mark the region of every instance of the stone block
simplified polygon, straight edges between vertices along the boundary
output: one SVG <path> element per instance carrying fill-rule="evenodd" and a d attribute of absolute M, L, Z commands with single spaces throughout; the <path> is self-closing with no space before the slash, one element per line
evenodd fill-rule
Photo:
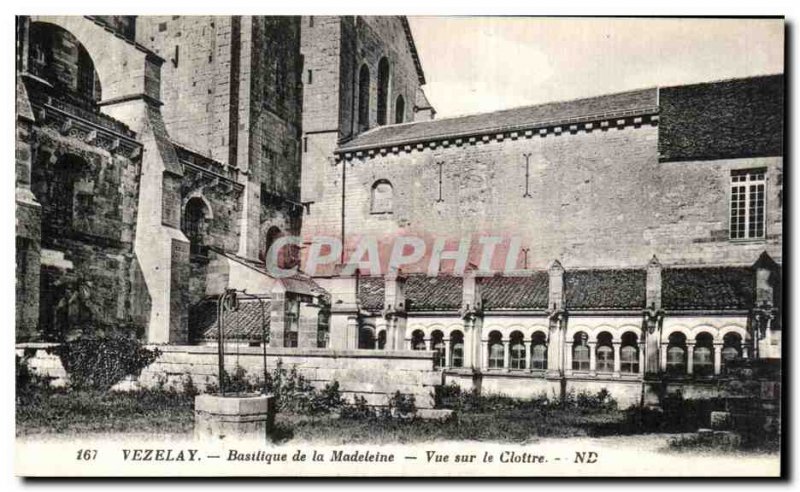
<path fill-rule="evenodd" d="M 272 429 L 276 411 L 274 395 L 258 395 L 224 396 L 204 394 L 195 397 L 195 420 L 194 435 L 196 439 L 205 440 L 245 440 L 266 441 Z"/>
<path fill-rule="evenodd" d="M 710 412 L 710 425 L 713 430 L 729 430 L 731 427 L 732 421 L 730 412 L 714 411 Z"/>
<path fill-rule="evenodd" d="M 421 419 L 443 421 L 449 419 L 453 413 L 453 409 L 442 409 L 422 408 L 417 410 L 416 416 Z"/>

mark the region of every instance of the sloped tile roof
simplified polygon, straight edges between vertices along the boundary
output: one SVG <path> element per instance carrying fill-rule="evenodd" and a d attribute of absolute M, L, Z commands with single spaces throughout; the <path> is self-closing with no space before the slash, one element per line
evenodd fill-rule
<path fill-rule="evenodd" d="M 754 277 L 752 269 L 748 267 L 702 267 L 700 268 L 667 268 L 662 271 L 662 304 L 665 309 L 747 309 L 752 307 L 754 299 Z"/>
<path fill-rule="evenodd" d="M 361 134 L 341 146 L 337 151 L 342 152 L 351 150 L 434 140 L 448 137 L 472 135 L 519 128 L 531 128 L 541 125 L 589 116 L 638 110 L 649 110 L 657 106 L 657 89 L 651 88 L 601 96 L 522 107 L 498 111 L 395 125 L 382 126 Z"/>
<path fill-rule="evenodd" d="M 784 128 L 784 76 L 781 74 L 665 88 L 661 89 L 659 102 L 661 107 L 658 144 L 660 161 L 681 161 L 770 156 L 779 156 L 783 154 Z"/>
<path fill-rule="evenodd" d="M 567 271 L 564 280 L 565 286 L 566 305 L 568 309 L 644 309 L 646 301 L 646 270 L 620 269 L 618 270 L 589 270 Z"/>
<path fill-rule="evenodd" d="M 411 311 L 457 310 L 461 308 L 462 298 L 462 277 L 448 276 L 429 277 L 425 275 L 410 275 L 406 281 L 405 293 L 407 309 Z"/>
<path fill-rule="evenodd" d="M 244 299 L 240 301 L 238 311 L 226 311 L 223 319 L 225 336 L 226 340 L 248 341 L 262 341 L 262 318 L 264 324 L 263 328 L 269 335 L 270 323 L 270 300 L 264 300 L 263 317 L 261 304 L 258 300 Z M 192 340 L 213 341 L 218 340 L 217 303 L 211 299 L 195 305 L 190 311 L 189 320 L 190 332 Z"/>
<path fill-rule="evenodd" d="M 530 275 L 524 276 L 496 276 L 484 278 L 481 283 L 481 292 L 484 310 L 514 310 L 537 309 L 546 309 L 548 300 L 548 284 L 549 280 L 547 272 L 535 272 Z"/>
<path fill-rule="evenodd" d="M 383 310 L 385 301 L 384 294 L 385 285 L 383 277 L 363 277 L 359 278 L 358 291 L 358 300 L 361 307 L 366 310 L 375 312 Z"/>

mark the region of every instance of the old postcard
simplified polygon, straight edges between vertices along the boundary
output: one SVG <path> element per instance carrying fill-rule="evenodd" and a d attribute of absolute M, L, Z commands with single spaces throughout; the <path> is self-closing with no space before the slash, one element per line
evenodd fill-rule
<path fill-rule="evenodd" d="M 264 476 L 778 477 L 782 475 L 783 192 L 785 87 L 783 18 L 646 18 L 170 15 L 166 16 L 21 15 L 16 17 L 15 121 L 16 217 L 16 473 L 21 476 Z"/>

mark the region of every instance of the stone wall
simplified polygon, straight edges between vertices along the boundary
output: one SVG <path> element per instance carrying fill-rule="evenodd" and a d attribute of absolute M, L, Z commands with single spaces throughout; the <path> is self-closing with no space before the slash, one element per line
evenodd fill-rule
<path fill-rule="evenodd" d="M 464 141 L 462 145 L 412 146 L 412 151 L 366 154 L 325 167 L 325 189 L 304 223 L 305 235 L 322 234 L 339 237 L 341 230 L 342 172 L 345 176 L 345 210 L 346 236 L 363 235 L 388 238 L 402 234 L 414 234 L 427 238 L 430 247 L 434 236 L 453 240 L 477 235 L 520 236 L 523 249 L 529 248 L 527 268 L 544 268 L 556 257 L 568 268 L 644 266 L 654 253 L 664 264 L 751 264 L 765 248 L 779 263 L 781 256 L 782 212 L 782 157 L 766 157 L 693 162 L 658 162 L 658 127 L 647 124 L 587 132 L 549 134 L 545 137 Z M 767 167 L 767 238 L 763 241 L 733 243 L 728 239 L 730 170 Z M 371 214 L 370 195 L 374 182 L 387 179 L 393 186 L 393 214 Z M 528 196 L 526 196 L 526 154 L 529 154 Z M 517 259 L 517 268 L 524 267 L 522 254 Z M 502 260 L 503 245 L 498 245 L 497 256 Z M 441 199 L 439 195 L 439 167 L 441 162 Z M 427 257 L 418 266 L 427 267 Z M 479 261 L 477 248 L 472 260 Z"/>
<path fill-rule="evenodd" d="M 287 370 L 294 367 L 315 386 L 320 387 L 337 380 L 345 397 L 363 396 L 370 405 L 385 405 L 388 398 L 397 391 L 414 395 L 417 408 L 431 408 L 433 404 L 433 387 L 442 381 L 441 372 L 433 370 L 433 352 L 401 351 L 396 352 L 267 347 L 267 370 L 272 372 L 279 360 Z M 217 346 L 156 346 L 163 354 L 135 380 L 120 383 L 117 389 L 132 389 L 157 386 L 161 381 L 180 390 L 187 376 L 191 376 L 194 384 L 200 388 L 217 382 L 218 367 Z M 48 344 L 22 344 L 17 346 L 17 355 L 34 352 L 28 363 L 30 367 L 41 374 L 54 378 L 53 384 L 64 385 L 67 376 L 58 357 L 47 353 Z M 263 380 L 263 349 L 256 347 L 228 347 L 226 351 L 226 369 L 231 373 L 238 365 L 247 371 L 248 377 Z"/>
<path fill-rule="evenodd" d="M 313 202 L 310 212 L 303 217 L 303 231 L 320 231 L 333 236 L 339 236 L 339 214 L 331 210 L 332 204 L 341 202 L 341 167 L 333 165 L 333 153 L 339 140 L 346 141 L 358 133 L 357 122 L 358 98 L 358 72 L 363 64 L 370 70 L 369 127 L 374 128 L 377 124 L 377 87 L 378 65 L 383 56 L 389 61 L 390 73 L 387 120 L 390 124 L 395 122 L 395 104 L 397 96 L 402 94 L 405 100 L 405 121 L 412 121 L 414 102 L 420 83 L 402 21 L 398 16 L 379 16 L 336 17 L 314 16 L 302 19 L 302 50 L 305 58 L 304 79 L 302 201 Z M 312 71 L 312 83 L 308 82 L 308 70 Z"/>
<path fill-rule="evenodd" d="M 516 398 L 533 398 L 546 396 L 551 399 L 558 398 L 561 393 L 561 380 L 556 378 L 537 376 L 496 373 L 485 373 L 477 378 L 462 371 L 446 371 L 445 376 L 445 384 L 457 384 L 464 391 L 470 391 L 474 388 L 479 390 L 483 395 L 500 395 Z M 566 391 L 576 396 L 581 393 L 595 395 L 604 389 L 614 398 L 621 409 L 641 404 L 644 384 L 641 379 L 631 378 L 623 379 L 566 377 Z M 707 399 L 720 397 L 722 393 L 720 387 L 725 383 L 719 379 L 709 381 L 679 381 L 670 382 L 663 387 L 667 395 L 673 395 L 679 392 L 686 399 Z M 646 392 L 650 393 L 656 391 L 653 397 L 657 398 L 661 391 L 660 387 L 647 383 Z"/>
<path fill-rule="evenodd" d="M 137 19 L 136 40 L 167 60 L 162 66 L 161 110 L 171 138 L 191 149 L 222 162 L 229 162 L 229 137 L 231 82 L 231 44 L 232 18 L 228 16 L 142 16 Z"/>

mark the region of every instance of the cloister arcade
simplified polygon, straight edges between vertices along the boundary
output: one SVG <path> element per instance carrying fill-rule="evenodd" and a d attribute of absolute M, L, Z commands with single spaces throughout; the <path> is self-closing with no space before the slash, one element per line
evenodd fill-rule
<path fill-rule="evenodd" d="M 598 323 L 598 319 L 570 320 L 564 334 L 561 364 L 551 359 L 549 347 L 550 337 L 546 318 L 525 323 L 503 322 L 484 322 L 480 339 L 480 358 L 476 365 L 487 372 L 527 373 L 543 377 L 548 369 L 558 370 L 561 365 L 566 376 L 581 377 L 639 378 L 644 375 L 646 347 L 641 318 L 616 318 L 613 323 Z M 725 375 L 727 361 L 751 357 L 752 352 L 752 340 L 746 328 L 746 319 L 718 319 L 713 322 L 705 320 L 698 325 L 696 320 L 674 318 L 664 323 L 659 345 L 661 366 L 669 376 L 702 378 Z M 419 322 L 411 318 L 407 323 L 405 341 L 407 349 L 434 351 L 436 367 L 455 370 L 469 366 L 470 337 L 465 335 L 464 323 L 455 319 L 442 322 Z M 386 348 L 386 332 L 383 328 L 376 331 L 374 324 L 364 323 L 361 328 L 360 348 L 381 350 Z"/>

